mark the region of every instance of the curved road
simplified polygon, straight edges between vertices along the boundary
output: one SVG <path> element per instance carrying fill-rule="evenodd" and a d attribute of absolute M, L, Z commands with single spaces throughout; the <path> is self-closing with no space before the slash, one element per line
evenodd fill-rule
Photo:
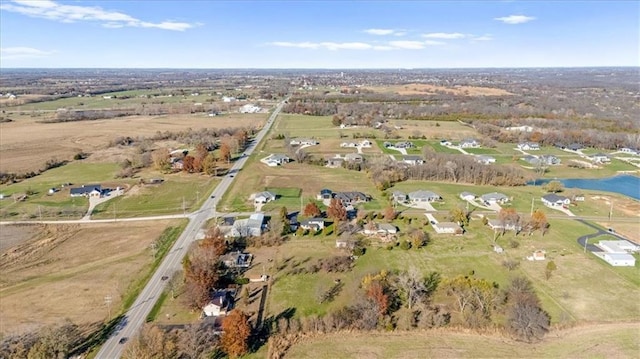
<path fill-rule="evenodd" d="M 166 281 L 162 281 L 162 276 L 169 276 L 181 267 L 182 260 L 185 256 L 190 245 L 195 239 L 198 232 L 208 219 L 216 215 L 215 210 L 216 201 L 227 191 L 234 179 L 236 173 L 242 169 L 248 157 L 260 143 L 270 128 L 283 106 L 284 101 L 278 104 L 263 128 L 245 150 L 246 156 L 240 157 L 204 203 L 200 210 L 193 213 L 189 216 L 190 220 L 183 233 L 179 236 L 171 250 L 163 260 L 147 284 L 141 292 L 131 307 L 125 314 L 116 332 L 105 342 L 96 356 L 97 359 L 113 359 L 121 357 L 124 347 L 120 342 L 121 339 L 134 337 L 145 322 L 147 317 L 166 285 Z"/>
<path fill-rule="evenodd" d="M 602 252 L 603 250 L 593 244 L 588 244 L 589 239 L 603 235 L 608 235 L 613 236 L 621 240 L 628 240 L 620 235 L 614 232 L 609 232 L 582 219 L 574 219 L 584 224 L 597 230 L 597 232 L 579 237 L 577 241 L 582 248 L 585 248 L 591 252 Z"/>

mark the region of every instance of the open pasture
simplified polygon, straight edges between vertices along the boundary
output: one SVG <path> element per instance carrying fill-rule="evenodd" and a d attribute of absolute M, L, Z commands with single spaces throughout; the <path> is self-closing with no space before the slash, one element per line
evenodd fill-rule
<path fill-rule="evenodd" d="M 259 127 L 263 125 L 266 119 L 266 114 L 232 114 L 212 117 L 202 114 L 195 114 L 152 116 L 133 116 L 91 121 L 82 121 L 58 123 L 40 123 L 36 120 L 28 117 L 22 117 L 7 123 L 0 123 L 0 171 L 11 172 L 19 172 L 33 171 L 41 168 L 46 161 L 52 158 L 56 158 L 60 160 L 70 159 L 79 152 L 95 153 L 105 150 L 110 141 L 118 137 L 125 137 L 152 136 L 158 132 L 171 131 L 182 131 L 186 129 L 240 127 Z"/>
<path fill-rule="evenodd" d="M 109 314 L 109 308 L 105 302 L 105 297 L 111 296 L 111 315 L 115 316 L 120 312 L 123 300 L 129 293 L 131 284 L 150 267 L 153 258 L 149 246 L 163 231 L 166 227 L 180 224 L 176 221 L 129 222 L 125 227 L 120 224 L 55 225 L 37 226 L 37 231 L 27 240 L 3 251 L 0 260 L 0 333 L 5 334 L 27 331 L 44 325 L 58 322 L 66 318 L 77 324 L 88 324 L 106 320 Z M 4 242 L 4 231 L 0 231 L 1 238 Z"/>

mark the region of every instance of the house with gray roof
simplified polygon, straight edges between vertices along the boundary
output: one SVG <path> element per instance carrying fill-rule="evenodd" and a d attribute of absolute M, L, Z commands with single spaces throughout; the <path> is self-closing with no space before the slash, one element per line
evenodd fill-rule
<path fill-rule="evenodd" d="M 228 236 L 235 237 L 256 237 L 261 235 L 266 226 L 265 223 L 265 218 L 263 213 L 255 213 L 250 215 L 250 217 L 245 219 L 239 219 L 235 221 Z"/>
<path fill-rule="evenodd" d="M 404 155 L 402 158 L 402 162 L 403 162 L 410 165 L 420 165 L 424 164 L 424 160 L 421 156 L 415 155 Z"/>
<path fill-rule="evenodd" d="M 474 139 L 464 139 L 459 143 L 459 147 L 464 148 L 476 148 L 480 147 L 480 143 L 476 140 Z"/>
<path fill-rule="evenodd" d="M 358 153 L 349 153 L 344 156 L 344 160 L 348 162 L 357 163 L 362 163 L 364 159 L 362 155 Z"/>
<path fill-rule="evenodd" d="M 392 196 L 393 200 L 394 200 L 401 203 L 405 202 L 407 199 L 407 194 L 401 191 L 394 191 L 392 194 Z"/>
<path fill-rule="evenodd" d="M 476 155 L 475 158 L 476 162 L 487 165 L 491 164 L 496 162 L 496 158 L 488 155 Z"/>
<path fill-rule="evenodd" d="M 518 149 L 527 151 L 534 150 L 540 150 L 540 147 L 538 143 L 534 142 L 522 142 L 524 143 L 519 143 L 517 146 Z"/>
<path fill-rule="evenodd" d="M 100 197 L 102 194 L 102 188 L 100 184 L 87 184 L 80 187 L 70 188 L 70 197 L 79 197 L 83 196 Z"/>
<path fill-rule="evenodd" d="M 569 205 L 572 201 L 567 197 L 555 194 L 556 193 L 550 193 L 541 197 L 541 201 L 547 206 L 552 207 L 561 207 Z"/>
<path fill-rule="evenodd" d="M 508 202 L 509 198 L 505 195 L 501 193 L 496 192 L 492 192 L 492 193 L 485 194 L 480 197 L 480 199 L 484 202 L 489 204 L 494 203 L 502 204 Z"/>
<path fill-rule="evenodd" d="M 461 199 L 467 201 L 472 200 L 476 200 L 474 199 L 478 196 L 476 194 L 469 192 L 465 191 L 461 193 L 460 196 Z"/>
<path fill-rule="evenodd" d="M 270 154 L 270 155 L 262 159 L 261 160 L 261 161 L 269 166 L 274 167 L 280 165 L 287 164 L 290 160 L 290 159 L 287 155 L 281 154 Z"/>
<path fill-rule="evenodd" d="M 342 203 L 344 207 L 351 206 L 358 203 L 367 202 L 371 200 L 371 197 L 361 192 L 353 191 L 349 192 L 335 192 L 332 197 L 339 199 Z"/>
<path fill-rule="evenodd" d="M 276 194 L 268 191 L 264 191 L 262 192 L 256 193 L 254 197 L 254 203 L 261 203 L 263 204 L 274 200 L 278 197 L 277 196 Z"/>
<path fill-rule="evenodd" d="M 443 198 L 439 195 L 431 191 L 423 190 L 420 190 L 408 193 L 408 195 L 409 201 L 414 202 L 432 202 L 437 201 L 442 199 Z"/>

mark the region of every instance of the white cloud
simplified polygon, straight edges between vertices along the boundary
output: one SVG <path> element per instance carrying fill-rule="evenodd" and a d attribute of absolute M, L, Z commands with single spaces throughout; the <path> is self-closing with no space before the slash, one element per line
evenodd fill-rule
<path fill-rule="evenodd" d="M 0 10 L 18 13 L 31 17 L 40 18 L 67 23 L 72 23 L 80 21 L 93 21 L 102 23 L 102 26 L 109 28 L 134 27 L 147 28 L 155 28 L 176 31 L 183 31 L 198 25 L 183 22 L 169 21 L 164 21 L 157 23 L 144 21 L 123 13 L 115 11 L 105 10 L 100 7 L 69 5 L 59 4 L 53 1 L 47 0 L 15 0 L 10 3 L 4 3 L 0 4 Z"/>
<path fill-rule="evenodd" d="M 489 41 L 493 40 L 493 38 L 492 36 L 487 34 L 488 35 L 476 36 L 472 37 L 471 40 L 474 41 Z"/>
<path fill-rule="evenodd" d="M 432 40 L 427 40 L 423 42 L 425 43 L 423 44 L 430 46 L 434 46 L 447 44 L 445 42 Z"/>
<path fill-rule="evenodd" d="M 417 41 L 410 41 L 406 40 L 408 41 L 390 41 L 389 44 L 390 45 L 395 48 L 400 49 L 422 49 L 426 46 L 425 42 Z"/>
<path fill-rule="evenodd" d="M 437 33 L 430 33 L 424 34 L 421 36 L 425 38 L 444 39 L 459 39 L 467 37 L 467 35 L 460 33 L 445 33 L 439 32 Z"/>
<path fill-rule="evenodd" d="M 33 48 L 27 47 L 9 47 L 5 48 L 0 48 L 0 57 L 5 60 L 10 59 L 17 59 L 38 58 L 45 57 L 50 55 L 54 53 L 53 51 L 45 51 Z"/>
<path fill-rule="evenodd" d="M 397 36 L 403 36 L 407 34 L 408 33 L 404 30 L 390 29 L 383 29 L 373 28 L 371 29 L 367 29 L 362 31 L 364 32 L 371 35 L 386 36 L 390 35 Z"/>
<path fill-rule="evenodd" d="M 522 15 L 510 15 L 510 16 L 494 18 L 494 20 L 497 20 L 502 22 L 506 24 L 520 24 L 528 22 L 536 19 L 537 18 L 533 17 Z"/>

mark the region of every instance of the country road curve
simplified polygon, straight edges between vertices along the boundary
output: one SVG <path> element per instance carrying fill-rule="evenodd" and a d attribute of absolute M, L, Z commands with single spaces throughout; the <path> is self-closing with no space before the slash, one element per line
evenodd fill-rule
<path fill-rule="evenodd" d="M 139 295 L 129 310 L 125 313 L 119 330 L 111 335 L 105 342 L 96 356 L 97 359 L 114 359 L 122 356 L 125 345 L 120 343 L 121 338 L 130 339 L 136 335 L 145 321 L 166 285 L 166 282 L 161 279 L 164 275 L 170 275 L 181 268 L 182 259 L 186 256 L 189 246 L 196 238 L 197 233 L 207 220 L 215 215 L 214 211 L 216 202 L 229 188 L 235 178 L 227 174 L 209 196 L 200 209 L 188 216 L 190 220 L 184 231 L 179 237 Z M 286 99 L 277 105 L 275 109 L 268 119 L 265 125 L 245 150 L 246 156 L 241 156 L 228 172 L 233 175 L 242 169 L 248 157 L 261 142 L 273 123 L 285 103 Z M 83 221 L 88 224 L 94 221 Z"/>

